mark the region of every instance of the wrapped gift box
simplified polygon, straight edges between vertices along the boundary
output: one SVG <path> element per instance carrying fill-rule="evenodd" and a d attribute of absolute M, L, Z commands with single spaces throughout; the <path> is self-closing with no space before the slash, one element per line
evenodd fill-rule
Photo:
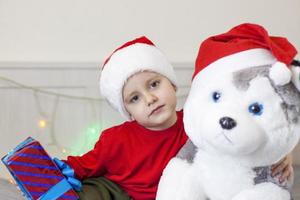
<path fill-rule="evenodd" d="M 58 199 L 59 200 L 75 200 L 79 199 L 77 193 L 73 190 L 71 186 L 66 179 L 57 166 L 52 160 L 44 149 L 39 142 L 29 137 L 6 155 L 2 159 L 2 161 L 6 166 L 16 181 L 19 187 L 24 194 L 27 199 L 50 200 Z"/>

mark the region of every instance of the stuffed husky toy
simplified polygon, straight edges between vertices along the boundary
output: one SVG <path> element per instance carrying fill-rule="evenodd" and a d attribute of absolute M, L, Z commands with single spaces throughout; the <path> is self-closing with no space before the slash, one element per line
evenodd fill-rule
<path fill-rule="evenodd" d="M 272 178 L 270 166 L 280 160 L 294 148 L 298 142 L 300 134 L 300 73 L 299 62 L 293 60 L 298 51 L 285 38 L 269 36 L 267 32 L 263 27 L 253 24 L 242 24 L 223 34 L 211 37 L 204 41 L 200 47 L 190 92 L 184 107 L 184 126 L 190 140 L 180 151 L 177 157 L 173 158 L 165 169 L 159 185 L 157 200 L 291 200 L 288 183 L 279 184 L 278 177 Z"/>

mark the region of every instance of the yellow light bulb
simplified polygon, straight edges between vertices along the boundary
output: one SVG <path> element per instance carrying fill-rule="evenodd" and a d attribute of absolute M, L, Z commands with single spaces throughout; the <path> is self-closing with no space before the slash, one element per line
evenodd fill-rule
<path fill-rule="evenodd" d="M 46 121 L 42 119 L 43 120 L 39 120 L 39 127 L 41 128 L 45 128 L 47 124 L 47 122 Z"/>
<path fill-rule="evenodd" d="M 61 150 L 63 151 L 61 152 L 66 153 L 66 150 L 64 149 Z"/>

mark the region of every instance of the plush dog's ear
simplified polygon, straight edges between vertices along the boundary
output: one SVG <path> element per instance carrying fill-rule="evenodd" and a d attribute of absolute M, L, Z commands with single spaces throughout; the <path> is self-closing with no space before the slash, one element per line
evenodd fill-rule
<path fill-rule="evenodd" d="M 292 73 L 292 81 L 298 90 L 300 91 L 300 61 L 296 60 L 295 59 L 292 63 L 291 69 Z"/>
<path fill-rule="evenodd" d="M 269 73 L 270 78 L 272 79 L 276 86 L 277 85 L 282 86 L 287 84 L 291 81 L 292 75 L 291 71 L 286 64 L 281 62 L 277 61 L 272 66 Z"/>

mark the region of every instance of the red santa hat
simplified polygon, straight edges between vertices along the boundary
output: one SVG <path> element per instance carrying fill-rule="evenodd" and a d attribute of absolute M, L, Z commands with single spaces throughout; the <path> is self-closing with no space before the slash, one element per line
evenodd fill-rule
<path fill-rule="evenodd" d="M 271 65 L 270 76 L 275 83 L 276 84 L 283 85 L 290 81 L 291 77 L 291 73 L 288 68 L 291 64 L 297 52 L 295 48 L 286 38 L 269 36 L 268 32 L 261 26 L 254 24 L 245 23 L 237 26 L 227 32 L 226 33 L 210 37 L 203 42 L 200 47 L 196 61 L 195 71 L 193 75 L 193 79 L 198 75 L 200 71 L 215 68 L 219 70 L 225 70 L 238 67 L 238 69 L 266 65 Z"/>
<path fill-rule="evenodd" d="M 122 93 L 123 87 L 129 77 L 133 75 L 138 72 L 145 71 L 150 71 L 158 73 L 166 77 L 176 86 L 177 86 L 176 76 L 173 67 L 163 54 L 149 39 L 144 36 L 133 40 L 126 43 L 120 47 L 115 50 L 106 60 L 103 65 L 99 84 L 101 93 L 113 107 L 120 112 L 123 116 L 129 120 L 131 119 L 129 114 L 124 107 Z"/>

